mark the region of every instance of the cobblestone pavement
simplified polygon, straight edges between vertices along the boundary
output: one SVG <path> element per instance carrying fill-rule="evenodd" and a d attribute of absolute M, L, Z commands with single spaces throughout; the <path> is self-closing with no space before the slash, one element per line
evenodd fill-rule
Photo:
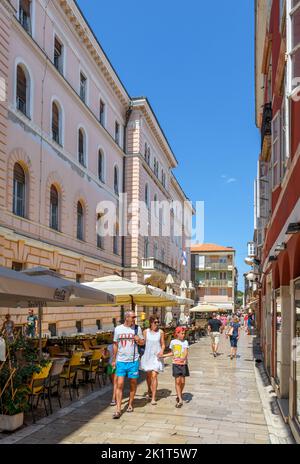
<path fill-rule="evenodd" d="M 124 413 L 118 421 L 112 419 L 113 408 L 109 407 L 110 397 L 110 387 L 105 387 L 101 391 L 93 393 L 83 400 L 77 402 L 1 441 L 1 443 L 113 443 L 182 444 L 216 444 L 220 443 L 251 444 L 265 444 L 274 443 L 271 439 L 272 433 L 266 421 L 266 402 L 260 397 L 255 364 L 253 358 L 255 338 L 242 334 L 238 359 L 230 361 L 229 355 L 229 343 L 225 336 L 221 336 L 220 356 L 214 359 L 210 352 L 210 339 L 206 337 L 190 347 L 189 363 L 191 376 L 186 381 L 185 405 L 180 409 L 175 409 L 175 396 L 174 381 L 171 374 L 171 367 L 168 363 L 164 373 L 159 376 L 159 393 L 157 406 L 153 406 L 143 397 L 147 390 L 145 381 L 141 381 L 138 387 L 134 413 L 130 414 L 126 412 L 128 390 L 125 391 L 124 405 Z"/>

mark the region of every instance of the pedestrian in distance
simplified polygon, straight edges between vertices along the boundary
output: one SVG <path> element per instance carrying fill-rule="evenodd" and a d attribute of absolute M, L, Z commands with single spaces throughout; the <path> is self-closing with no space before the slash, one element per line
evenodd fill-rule
<path fill-rule="evenodd" d="M 109 344 L 108 344 L 107 348 L 109 355 L 109 359 L 106 372 L 108 376 L 113 387 L 112 399 L 110 405 L 115 407 L 116 403 L 116 374 L 115 376 L 116 371 L 116 367 L 113 367 L 112 362 L 113 364 L 113 340 L 109 340 Z"/>
<path fill-rule="evenodd" d="M 33 309 L 29 309 L 28 312 L 26 328 L 26 333 L 27 337 L 32 338 L 36 337 L 38 324 L 38 318 L 34 313 Z"/>
<path fill-rule="evenodd" d="M 210 335 L 211 339 L 212 352 L 214 357 L 217 357 L 218 353 L 218 349 L 220 340 L 220 336 L 224 329 L 224 327 L 221 320 L 218 319 L 216 313 L 213 313 L 212 317 L 213 318 L 208 321 L 208 334 Z"/>
<path fill-rule="evenodd" d="M 240 322 L 238 316 L 234 316 L 232 322 L 230 322 L 226 330 L 226 336 L 229 337 L 231 346 L 230 357 L 231 361 L 235 356 L 236 359 L 237 355 L 237 349 L 238 341 L 240 337 Z"/>
<path fill-rule="evenodd" d="M 165 350 L 164 331 L 159 329 L 159 319 L 153 316 L 149 318 L 150 326 L 148 329 L 144 330 L 143 334 L 145 342 L 145 351 L 141 359 L 140 369 L 146 372 L 146 377 L 148 388 L 147 400 L 151 400 L 152 406 L 157 404 L 156 398 L 158 383 L 158 374 L 163 371 L 164 367 L 162 358 Z"/>
<path fill-rule="evenodd" d="M 11 321 L 11 316 L 8 312 L 5 316 L 5 320 L 2 326 L 0 333 L 2 335 L 5 337 L 8 343 L 13 343 L 14 339 L 14 335 L 15 325 L 13 321 L 12 319 Z"/>
<path fill-rule="evenodd" d="M 115 328 L 114 335 L 114 345 L 112 363 L 111 362 L 112 367 L 116 367 L 116 400 L 117 404 L 116 411 L 113 416 L 113 419 L 119 419 L 121 416 L 121 409 L 125 376 L 130 380 L 130 394 L 127 412 L 130 413 L 134 412 L 133 405 L 137 387 L 137 380 L 139 377 L 139 355 L 138 346 L 144 346 L 144 339 L 142 331 L 140 327 L 135 325 L 136 315 L 132 310 L 125 313 L 125 323 Z"/>
<path fill-rule="evenodd" d="M 175 407 L 180 409 L 183 405 L 183 392 L 185 385 L 185 378 L 189 376 L 188 359 L 188 350 L 189 346 L 187 340 L 185 340 L 186 330 L 184 327 L 176 327 L 174 334 L 174 338 L 171 342 L 169 347 L 171 351 L 163 356 L 164 358 L 169 357 L 173 357 L 172 366 L 172 374 L 175 379 L 175 384 L 176 394 L 177 394 Z"/>

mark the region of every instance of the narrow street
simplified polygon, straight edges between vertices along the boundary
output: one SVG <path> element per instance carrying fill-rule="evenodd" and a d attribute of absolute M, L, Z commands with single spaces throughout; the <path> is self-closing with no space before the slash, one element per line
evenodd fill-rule
<path fill-rule="evenodd" d="M 166 367 L 165 371 L 159 378 L 159 399 L 157 407 L 147 403 L 144 397 L 146 386 L 144 380 L 139 383 L 134 414 L 124 413 L 119 421 L 112 420 L 113 408 L 107 406 L 110 401 L 110 387 L 106 387 L 73 404 L 1 441 L 1 443 L 20 443 L 24 444 L 35 443 L 86 443 L 171 444 L 213 444 L 224 443 L 267 444 L 271 443 L 269 432 L 255 375 L 256 366 L 254 360 L 257 355 L 253 355 L 253 347 L 256 341 L 255 337 L 246 336 L 242 333 L 239 350 L 240 357 L 232 362 L 229 357 L 229 344 L 223 334 L 220 351 L 221 355 L 215 360 L 210 353 L 210 339 L 206 337 L 190 347 L 190 376 L 187 380 L 184 406 L 180 409 L 175 408 L 175 392 L 170 364 Z M 124 402 L 124 412 L 127 402 L 125 397 Z"/>

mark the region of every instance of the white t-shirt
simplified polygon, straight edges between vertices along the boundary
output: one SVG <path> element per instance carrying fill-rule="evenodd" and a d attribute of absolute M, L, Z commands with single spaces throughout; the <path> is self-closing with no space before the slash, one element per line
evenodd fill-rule
<path fill-rule="evenodd" d="M 183 364 L 187 364 L 187 360 L 184 360 L 184 353 L 185 349 L 189 348 L 189 345 L 187 340 L 181 341 L 177 339 L 173 339 L 170 344 L 170 350 L 172 350 L 173 354 L 173 364 L 178 364 L 182 365 Z"/>
<path fill-rule="evenodd" d="M 124 325 L 119 325 L 121 326 L 116 327 L 114 333 L 114 342 L 118 342 L 117 362 L 133 362 L 139 359 L 138 347 L 134 340 L 135 332 L 134 328 L 128 327 Z M 142 339 L 144 339 L 143 333 L 140 327 L 138 327 L 138 331 L 137 335 Z"/>

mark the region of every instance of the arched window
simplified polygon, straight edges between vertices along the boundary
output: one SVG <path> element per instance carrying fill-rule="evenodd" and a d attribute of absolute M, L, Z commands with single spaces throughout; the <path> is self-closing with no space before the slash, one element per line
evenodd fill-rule
<path fill-rule="evenodd" d="M 80 201 L 78 201 L 77 206 L 77 239 L 79 240 L 83 240 L 84 236 L 84 213 L 82 205 Z"/>
<path fill-rule="evenodd" d="M 86 136 L 84 130 L 80 128 L 78 132 L 78 160 L 81 165 L 85 167 L 86 167 Z"/>
<path fill-rule="evenodd" d="M 14 167 L 13 178 L 13 213 L 18 216 L 25 217 L 26 209 L 26 181 L 24 169 L 22 167 L 19 163 L 15 163 Z"/>
<path fill-rule="evenodd" d="M 98 177 L 103 183 L 104 181 L 104 155 L 102 151 L 100 149 L 98 152 Z"/>
<path fill-rule="evenodd" d="M 119 175 L 118 168 L 116 165 L 114 168 L 114 191 L 116 195 L 119 195 Z"/>
<path fill-rule="evenodd" d="M 62 143 L 62 118 L 61 111 L 58 104 L 54 101 L 52 104 L 52 139 L 57 143 L 61 145 Z"/>
<path fill-rule="evenodd" d="M 17 67 L 17 72 L 16 95 L 16 106 L 18 110 L 28 117 L 30 117 L 30 77 L 28 72 L 25 67 L 19 64 Z"/>
<path fill-rule="evenodd" d="M 149 209 L 150 205 L 149 191 L 149 187 L 147 183 L 145 186 L 145 203 L 147 208 Z"/>
<path fill-rule="evenodd" d="M 59 230 L 59 197 L 58 192 L 55 186 L 53 185 L 52 184 L 50 191 L 50 227 L 55 230 Z"/>

